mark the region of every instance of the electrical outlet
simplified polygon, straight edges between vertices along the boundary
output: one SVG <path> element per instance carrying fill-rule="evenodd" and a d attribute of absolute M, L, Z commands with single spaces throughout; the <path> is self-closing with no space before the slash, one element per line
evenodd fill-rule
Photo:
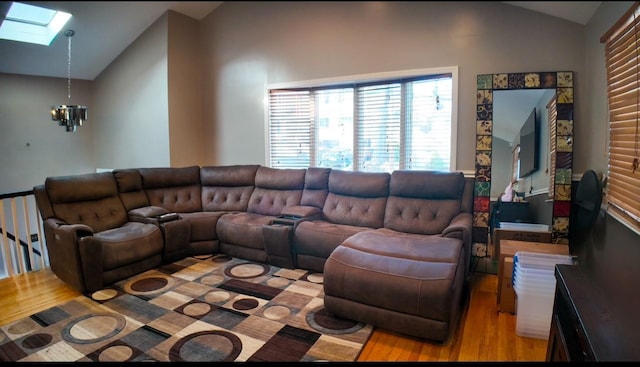
<path fill-rule="evenodd" d="M 32 234 L 30 235 L 31 241 L 32 242 L 37 242 L 38 240 L 38 235 L 36 234 Z"/>

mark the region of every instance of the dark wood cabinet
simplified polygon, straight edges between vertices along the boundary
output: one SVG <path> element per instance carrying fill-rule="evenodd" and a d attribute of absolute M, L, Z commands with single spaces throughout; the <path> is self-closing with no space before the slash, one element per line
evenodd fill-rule
<path fill-rule="evenodd" d="M 576 306 L 566 286 L 566 276 L 576 270 L 575 266 L 561 265 L 557 265 L 555 270 L 556 282 L 556 288 L 550 332 L 547 350 L 547 361 L 566 361 L 581 362 L 594 361 L 593 352 L 584 330 L 584 327 L 577 313 Z"/>
<path fill-rule="evenodd" d="M 568 353 L 566 345 L 566 341 L 560 324 L 557 315 L 553 315 L 552 320 L 548 342 L 546 361 L 569 361 Z"/>
<path fill-rule="evenodd" d="M 577 222 L 572 218 L 570 230 L 570 254 L 577 257 L 577 265 L 555 265 L 556 289 L 551 326 L 546 359 L 550 361 L 596 361 L 600 362 L 625 361 L 640 361 L 640 292 L 637 285 L 640 280 L 640 236 L 635 232 L 601 208 L 600 214 L 593 225 L 588 228 L 580 228 L 572 224 Z M 572 195 L 576 192 L 576 188 L 572 186 Z"/>

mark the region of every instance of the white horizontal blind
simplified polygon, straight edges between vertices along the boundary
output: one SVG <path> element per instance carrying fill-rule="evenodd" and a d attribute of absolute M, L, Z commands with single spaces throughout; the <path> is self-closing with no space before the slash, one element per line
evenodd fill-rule
<path fill-rule="evenodd" d="M 354 101 L 354 90 L 351 88 L 322 89 L 314 92 L 315 112 L 315 120 L 317 159 L 312 159 L 313 165 L 336 169 L 353 170 L 353 142 L 354 115 L 353 111 Z M 315 151 L 311 150 L 312 156 Z"/>
<path fill-rule="evenodd" d="M 310 91 L 306 90 L 291 91 L 287 90 L 272 90 L 270 94 L 270 103 L 269 116 L 270 166 L 274 168 L 308 168 L 311 164 L 311 152 L 313 145 L 313 105 Z"/>
<path fill-rule="evenodd" d="M 370 172 L 390 172 L 399 168 L 400 157 L 401 93 L 401 83 L 393 83 L 368 86 L 364 86 L 357 89 L 357 134 L 358 170 Z"/>
<path fill-rule="evenodd" d="M 606 49 L 605 53 L 607 73 L 610 134 L 609 141 L 609 164 L 607 196 L 609 207 L 636 227 L 640 227 L 640 167 L 636 164 L 640 158 L 639 146 L 640 134 L 640 96 L 639 92 L 640 82 L 639 56 L 640 38 L 640 16 L 637 2 L 632 7 L 605 37 Z"/>
<path fill-rule="evenodd" d="M 359 83 L 347 82 L 330 85 L 276 89 L 269 89 L 268 153 L 270 165 L 275 168 L 301 168 L 319 166 L 337 169 L 378 172 L 390 172 L 398 169 L 449 170 L 452 156 L 453 78 L 451 72 L 398 79 L 380 80 Z"/>
<path fill-rule="evenodd" d="M 404 164 L 405 169 L 422 170 L 433 170 L 446 171 L 450 168 L 452 99 L 452 85 L 450 76 L 437 77 L 439 78 L 414 81 L 406 84 L 407 97 L 406 120 L 406 138 Z"/>

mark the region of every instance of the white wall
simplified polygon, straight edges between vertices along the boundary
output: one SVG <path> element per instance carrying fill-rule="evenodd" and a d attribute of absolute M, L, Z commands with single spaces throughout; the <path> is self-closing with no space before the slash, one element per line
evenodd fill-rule
<path fill-rule="evenodd" d="M 265 164 L 265 85 L 361 74 L 459 65 L 459 87 L 457 159 L 457 169 L 473 171 L 475 159 L 476 79 L 478 74 L 513 72 L 570 70 L 576 73 L 576 105 L 578 117 L 584 116 L 587 107 L 585 90 L 581 78 L 585 77 L 584 26 L 568 21 L 498 2 L 225 2 L 202 21 L 202 33 L 204 65 L 204 108 L 206 141 L 215 142 L 206 146 L 206 158 L 217 164 L 248 163 Z"/>
<path fill-rule="evenodd" d="M 169 133 L 167 37 L 168 29 L 167 14 L 165 13 L 96 78 L 94 87 L 96 104 L 94 108 L 95 150 L 97 168 L 123 168 L 161 166 L 170 166 Z"/>
<path fill-rule="evenodd" d="M 93 114 L 94 99 L 90 82 L 81 80 L 71 80 L 72 104 L 88 105 L 88 121 L 74 133 L 68 132 L 51 119 L 50 109 L 52 105 L 66 104 L 68 100 L 67 91 L 67 79 L 26 76 L 0 73 L 0 194 L 31 190 L 35 185 L 42 184 L 47 176 L 85 173 L 94 169 L 95 159 L 93 148 L 93 135 L 95 128 L 95 118 Z"/>

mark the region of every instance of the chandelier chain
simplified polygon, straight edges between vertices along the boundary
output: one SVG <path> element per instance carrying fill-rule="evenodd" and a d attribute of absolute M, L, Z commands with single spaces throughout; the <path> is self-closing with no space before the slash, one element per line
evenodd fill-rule
<path fill-rule="evenodd" d="M 67 36 L 68 42 L 68 66 L 67 70 L 68 84 L 68 103 L 70 106 L 71 102 L 71 38 L 73 35 L 73 31 L 68 31 L 64 34 Z"/>

